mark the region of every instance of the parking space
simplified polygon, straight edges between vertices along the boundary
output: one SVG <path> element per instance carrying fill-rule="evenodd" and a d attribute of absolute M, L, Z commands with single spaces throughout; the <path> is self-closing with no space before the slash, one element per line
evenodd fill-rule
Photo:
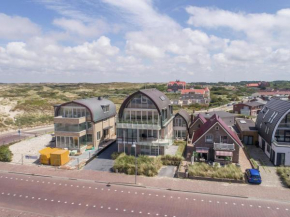
<path fill-rule="evenodd" d="M 280 187 L 283 188 L 283 184 L 280 179 L 276 172 L 276 168 L 269 159 L 266 155 L 262 150 L 262 149 L 255 146 L 247 146 L 247 149 L 251 157 L 258 162 L 260 173 L 262 180 L 262 186 L 276 187 Z"/>
<path fill-rule="evenodd" d="M 113 167 L 114 162 L 115 161 L 111 159 L 111 154 L 118 151 L 117 144 L 115 141 L 114 143 L 113 143 L 103 151 L 95 158 L 87 164 L 84 168 L 86 170 L 90 170 L 105 171 L 110 172 L 112 167 Z"/>

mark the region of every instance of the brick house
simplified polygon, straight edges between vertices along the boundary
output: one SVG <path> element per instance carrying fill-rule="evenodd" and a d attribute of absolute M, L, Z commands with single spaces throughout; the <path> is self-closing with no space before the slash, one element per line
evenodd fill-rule
<path fill-rule="evenodd" d="M 167 91 L 170 92 L 179 92 L 184 89 L 186 88 L 186 82 L 177 80 L 176 81 L 172 81 L 168 82 L 167 87 Z"/>
<path fill-rule="evenodd" d="M 264 104 L 256 101 L 254 101 L 250 102 L 240 103 L 233 105 L 233 112 L 236 114 L 241 114 L 249 116 L 257 116 L 257 115 L 260 111 L 263 108 Z"/>
<path fill-rule="evenodd" d="M 199 161 L 231 162 L 235 163 L 239 163 L 239 152 L 242 144 L 239 138 L 236 133 L 231 130 L 218 115 L 215 114 L 209 119 L 194 133 L 192 141 L 193 147 L 193 151 L 197 153 Z"/>

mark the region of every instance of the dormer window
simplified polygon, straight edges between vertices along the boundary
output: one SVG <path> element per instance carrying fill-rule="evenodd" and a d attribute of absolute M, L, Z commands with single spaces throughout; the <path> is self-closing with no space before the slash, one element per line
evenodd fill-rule
<path fill-rule="evenodd" d="M 102 105 L 102 108 L 104 113 L 109 112 L 109 105 Z"/>

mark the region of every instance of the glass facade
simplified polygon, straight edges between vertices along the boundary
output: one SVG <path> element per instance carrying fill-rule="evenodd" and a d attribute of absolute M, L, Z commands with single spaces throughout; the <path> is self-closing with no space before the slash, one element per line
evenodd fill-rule
<path fill-rule="evenodd" d="M 158 139 L 158 135 L 159 131 L 158 130 L 144 129 L 123 129 L 119 128 L 118 130 L 117 128 L 117 136 L 119 141 L 128 142 L 130 143 L 135 142 L 140 142 L 145 141 L 143 142 L 149 141 L 147 142 L 153 141 Z"/>
<path fill-rule="evenodd" d="M 134 123 L 137 122 L 147 124 L 145 123 L 152 124 L 150 123 L 157 124 L 159 123 L 159 118 L 158 111 L 156 110 L 149 111 L 147 110 L 139 110 L 125 109 L 124 111 L 123 120 L 126 122 L 130 122 Z"/>
<path fill-rule="evenodd" d="M 86 117 L 90 117 L 90 113 L 86 108 L 82 107 L 63 106 L 59 109 L 58 115 L 67 118 L 75 118 Z"/>
<path fill-rule="evenodd" d="M 186 127 L 186 123 L 183 118 L 179 117 L 175 117 L 177 118 L 174 118 L 173 122 L 173 126 L 176 127 Z"/>
<path fill-rule="evenodd" d="M 55 126 L 55 131 L 72 132 L 78 132 L 92 128 L 91 122 L 83 122 L 85 123 L 78 124 L 74 124 L 60 123 L 56 123 Z"/>

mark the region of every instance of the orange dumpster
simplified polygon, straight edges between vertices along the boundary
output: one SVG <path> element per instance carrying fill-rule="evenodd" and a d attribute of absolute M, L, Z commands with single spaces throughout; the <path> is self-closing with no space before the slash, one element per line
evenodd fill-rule
<path fill-rule="evenodd" d="M 50 154 L 50 164 L 54 166 L 60 166 L 66 164 L 68 161 L 69 163 L 69 151 L 67 150 L 57 150 Z"/>

